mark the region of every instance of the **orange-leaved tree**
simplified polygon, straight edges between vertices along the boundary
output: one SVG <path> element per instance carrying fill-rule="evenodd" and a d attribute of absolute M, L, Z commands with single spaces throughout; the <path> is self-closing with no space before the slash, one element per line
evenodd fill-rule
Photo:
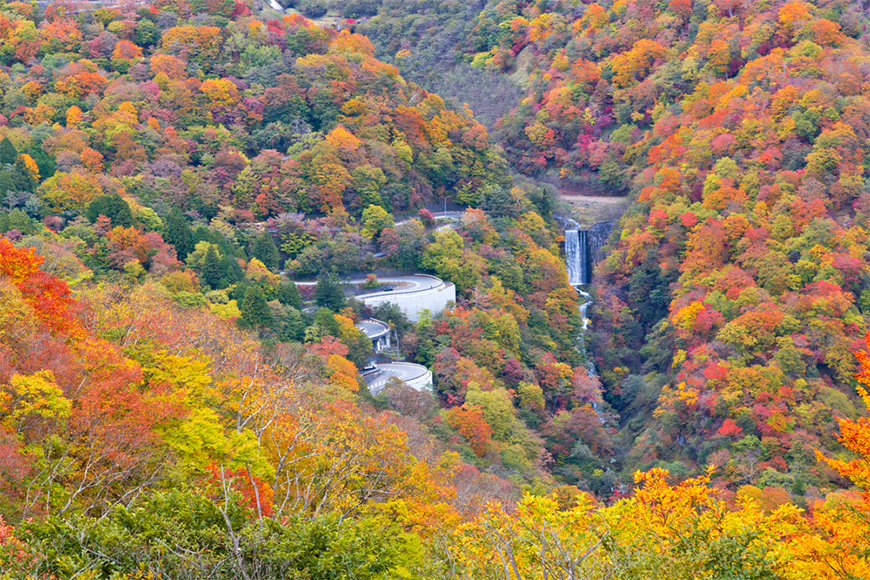
<path fill-rule="evenodd" d="M 860 489 L 859 493 L 842 492 L 829 494 L 825 502 L 819 502 L 813 514 L 814 532 L 804 544 L 815 563 L 825 570 L 824 578 L 870 578 L 870 418 L 865 416 L 857 419 L 838 418 L 840 429 L 839 440 L 848 450 L 857 454 L 856 458 L 847 460 L 827 457 L 817 451 L 817 457 Z M 864 337 L 868 350 L 855 352 L 860 368 L 855 377 L 858 381 L 857 391 L 870 411 L 870 332 Z"/>
<path fill-rule="evenodd" d="M 16 248 L 8 239 L 0 239 L 0 279 L 6 278 L 17 287 L 25 301 L 32 306 L 37 317 L 55 331 L 63 331 L 78 336 L 80 331 L 79 325 L 70 311 L 71 295 L 68 285 L 61 279 L 45 274 L 39 267 L 45 258 L 37 254 L 33 248 Z"/>
<path fill-rule="evenodd" d="M 862 417 L 856 420 L 838 418 L 841 433 L 839 439 L 847 449 L 858 454 L 858 458 L 847 461 L 829 458 L 819 455 L 821 459 L 865 492 L 865 501 L 870 501 L 870 418 Z M 858 381 L 857 391 L 870 411 L 870 332 L 864 337 L 868 350 L 855 352 L 861 369 L 854 376 Z"/>

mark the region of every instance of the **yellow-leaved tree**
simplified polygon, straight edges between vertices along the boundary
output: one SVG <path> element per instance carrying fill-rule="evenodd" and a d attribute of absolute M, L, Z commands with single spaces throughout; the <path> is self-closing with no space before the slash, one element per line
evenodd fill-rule
<path fill-rule="evenodd" d="M 787 544 L 783 540 L 799 530 L 802 521 L 797 507 L 788 504 L 768 514 L 750 499 L 731 510 L 710 485 L 709 473 L 673 484 L 666 469 L 654 468 L 648 472 L 635 474 L 635 480 L 639 487 L 634 495 L 608 507 L 598 504 L 590 495 L 568 487 L 558 488 L 547 497 L 525 496 L 513 513 L 491 503 L 485 513 L 459 529 L 454 546 L 445 559 L 453 564 L 461 577 L 513 580 L 582 578 L 591 580 L 669 578 L 750 578 L 760 580 L 802 577 L 789 575 L 782 553 Z"/>

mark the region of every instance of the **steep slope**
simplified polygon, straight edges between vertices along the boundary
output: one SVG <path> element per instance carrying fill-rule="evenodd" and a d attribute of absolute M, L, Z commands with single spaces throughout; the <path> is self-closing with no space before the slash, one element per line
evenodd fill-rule
<path fill-rule="evenodd" d="M 870 293 L 866 230 L 870 198 L 863 181 L 867 158 L 867 120 L 866 47 L 843 33 L 821 8 L 793 2 L 753 11 L 746 7 L 712 10 L 680 67 L 701 74 L 692 91 L 674 105 L 657 109 L 654 127 L 635 145 L 647 163 L 632 184 L 638 200 L 622 221 L 620 238 L 600 272 L 599 355 L 610 399 L 626 418 L 626 440 L 633 463 L 668 460 L 718 464 L 729 482 L 783 485 L 797 494 L 825 480 L 809 450 L 832 445 L 833 416 L 856 416 L 852 398 L 856 363 L 852 353 L 866 331 Z M 742 47 L 742 62 L 714 70 L 715 45 Z"/>
<path fill-rule="evenodd" d="M 496 134 L 515 168 L 573 191 L 628 192 L 636 201 L 621 222 L 611 256 L 599 271 L 596 352 L 608 400 L 622 417 L 624 464 L 631 467 L 672 460 L 674 469 L 689 469 L 712 460 L 730 483 L 776 482 L 797 493 L 826 481 L 808 450 L 834 445 L 832 417 L 856 415 L 853 398 L 854 349 L 867 329 L 870 293 L 866 231 L 870 199 L 866 185 L 868 109 L 865 20 L 859 4 L 838 2 L 717 2 L 677 0 L 670 2 L 486 2 L 474 22 L 460 26 L 442 11 L 438 25 L 421 16 L 399 22 L 387 3 L 368 26 L 374 30 L 417 31 L 401 40 L 391 36 L 390 47 L 425 52 L 425 39 L 439 35 L 439 27 L 465 31 L 453 44 L 454 54 L 478 68 L 510 74 L 522 69 L 526 97 L 498 122 Z"/>
<path fill-rule="evenodd" d="M 288 212 L 359 214 L 371 204 L 399 212 L 490 186 L 508 184 L 503 160 L 489 145 L 486 130 L 463 109 L 449 110 L 440 98 L 401 78 L 395 67 L 375 60 L 371 43 L 362 36 L 320 28 L 298 15 L 264 22 L 253 17 L 243 4 L 213 7 L 191 20 L 186 3 L 133 13 L 110 9 L 93 17 L 85 11 L 70 19 L 61 8 L 48 10 L 44 20 L 22 4 L 4 6 L 3 63 L 14 66 L 3 78 L 5 122 L 17 128 L 8 134 L 19 153 L 28 153 L 39 167 L 45 207 L 54 212 L 81 210 L 102 191 L 125 190 L 164 215 L 173 207 L 213 217 L 225 207 L 238 212 L 232 219 L 258 220 Z M 92 176 L 105 172 L 111 179 L 94 180 Z M 36 55 L 44 57 L 40 64 L 30 65 Z M 20 31 L 35 30 L 33 40 Z M 12 205 L 24 207 L 24 197 Z"/>

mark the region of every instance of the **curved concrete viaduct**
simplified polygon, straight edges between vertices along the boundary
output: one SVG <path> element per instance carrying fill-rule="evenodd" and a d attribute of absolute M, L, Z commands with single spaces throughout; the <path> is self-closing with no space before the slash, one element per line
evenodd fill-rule
<path fill-rule="evenodd" d="M 408 276 L 377 278 L 379 283 L 389 288 L 356 297 L 368 306 L 372 307 L 385 303 L 395 303 L 406 315 L 411 322 L 418 322 L 421 313 L 425 310 L 434 314 L 446 308 L 449 302 L 456 302 L 456 289 L 454 284 L 442 280 L 434 276 L 423 274 L 416 274 Z M 393 362 L 377 365 L 375 370 L 363 373 L 363 377 L 369 387 L 371 393 L 376 394 L 383 389 L 389 379 L 395 377 L 417 390 L 431 391 L 433 383 L 431 371 L 424 366 L 411 363 Z M 376 319 L 361 320 L 356 326 L 372 340 L 374 352 L 379 353 L 385 348 L 390 348 L 390 326 L 384 322 Z M 299 285 L 315 285 L 315 282 L 293 282 Z M 344 283 L 362 283 L 366 280 L 349 280 Z"/>
<path fill-rule="evenodd" d="M 363 319 L 355 325 L 357 328 L 365 333 L 368 338 L 372 341 L 373 349 L 375 353 L 379 353 L 386 348 L 390 348 L 390 328 L 388 324 L 377 319 Z"/>
<path fill-rule="evenodd" d="M 401 380 L 416 390 L 421 391 L 431 391 L 432 387 L 432 372 L 424 366 L 411 363 L 392 362 L 392 363 L 377 364 L 377 372 L 368 373 L 363 377 L 367 384 L 371 393 L 375 395 L 385 387 L 388 380 L 394 377 Z"/>
<path fill-rule="evenodd" d="M 448 302 L 456 302 L 456 292 L 455 285 L 433 276 L 422 274 L 417 274 L 410 276 L 383 278 L 378 278 L 378 283 L 391 285 L 392 290 L 384 290 L 356 296 L 366 305 L 372 307 L 385 303 L 392 303 L 397 305 L 406 315 L 411 322 L 417 322 L 422 312 L 426 310 L 434 314 L 446 309 Z"/>
<path fill-rule="evenodd" d="M 392 303 L 397 305 L 406 315 L 411 322 L 417 322 L 421 313 L 426 310 L 434 314 L 444 310 L 449 302 L 456 302 L 456 292 L 455 285 L 430 275 L 424 274 L 414 274 L 405 276 L 377 278 L 378 283 L 385 285 L 392 289 L 357 295 L 356 298 L 369 306 L 373 307 L 383 303 Z M 344 280 L 343 283 L 358 284 L 365 283 L 365 279 Z M 314 286 L 317 282 L 293 282 L 299 286 Z"/>

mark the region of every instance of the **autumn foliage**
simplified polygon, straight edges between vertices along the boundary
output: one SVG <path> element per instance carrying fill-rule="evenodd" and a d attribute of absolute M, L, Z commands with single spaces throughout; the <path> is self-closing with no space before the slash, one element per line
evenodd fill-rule
<path fill-rule="evenodd" d="M 316 12 L 319 2 L 300 1 L 288 15 L 230 0 L 161 0 L 153 5 L 88 6 L 62 0 L 45 7 L 10 1 L 0 7 L 0 551 L 0 577 L 23 578 L 742 578 L 867 578 L 870 334 L 868 146 L 867 19 L 855 2 L 713 1 L 484 2 L 469 15 L 467 2 L 344 2 L 340 28 L 320 27 L 294 10 Z M 557 193 L 626 194 L 633 201 L 618 222 L 591 286 L 588 329 L 566 274 Z M 370 306 L 350 295 L 379 284 L 373 274 L 361 290 L 344 281 L 376 270 L 425 271 L 455 285 L 457 301 L 439 312 L 419 311 L 414 322 L 396 305 Z M 435 380 L 431 393 L 391 380 L 373 395 L 358 372 L 375 356 L 359 320 L 383 319 L 393 342 L 387 354 L 426 366 Z"/>

